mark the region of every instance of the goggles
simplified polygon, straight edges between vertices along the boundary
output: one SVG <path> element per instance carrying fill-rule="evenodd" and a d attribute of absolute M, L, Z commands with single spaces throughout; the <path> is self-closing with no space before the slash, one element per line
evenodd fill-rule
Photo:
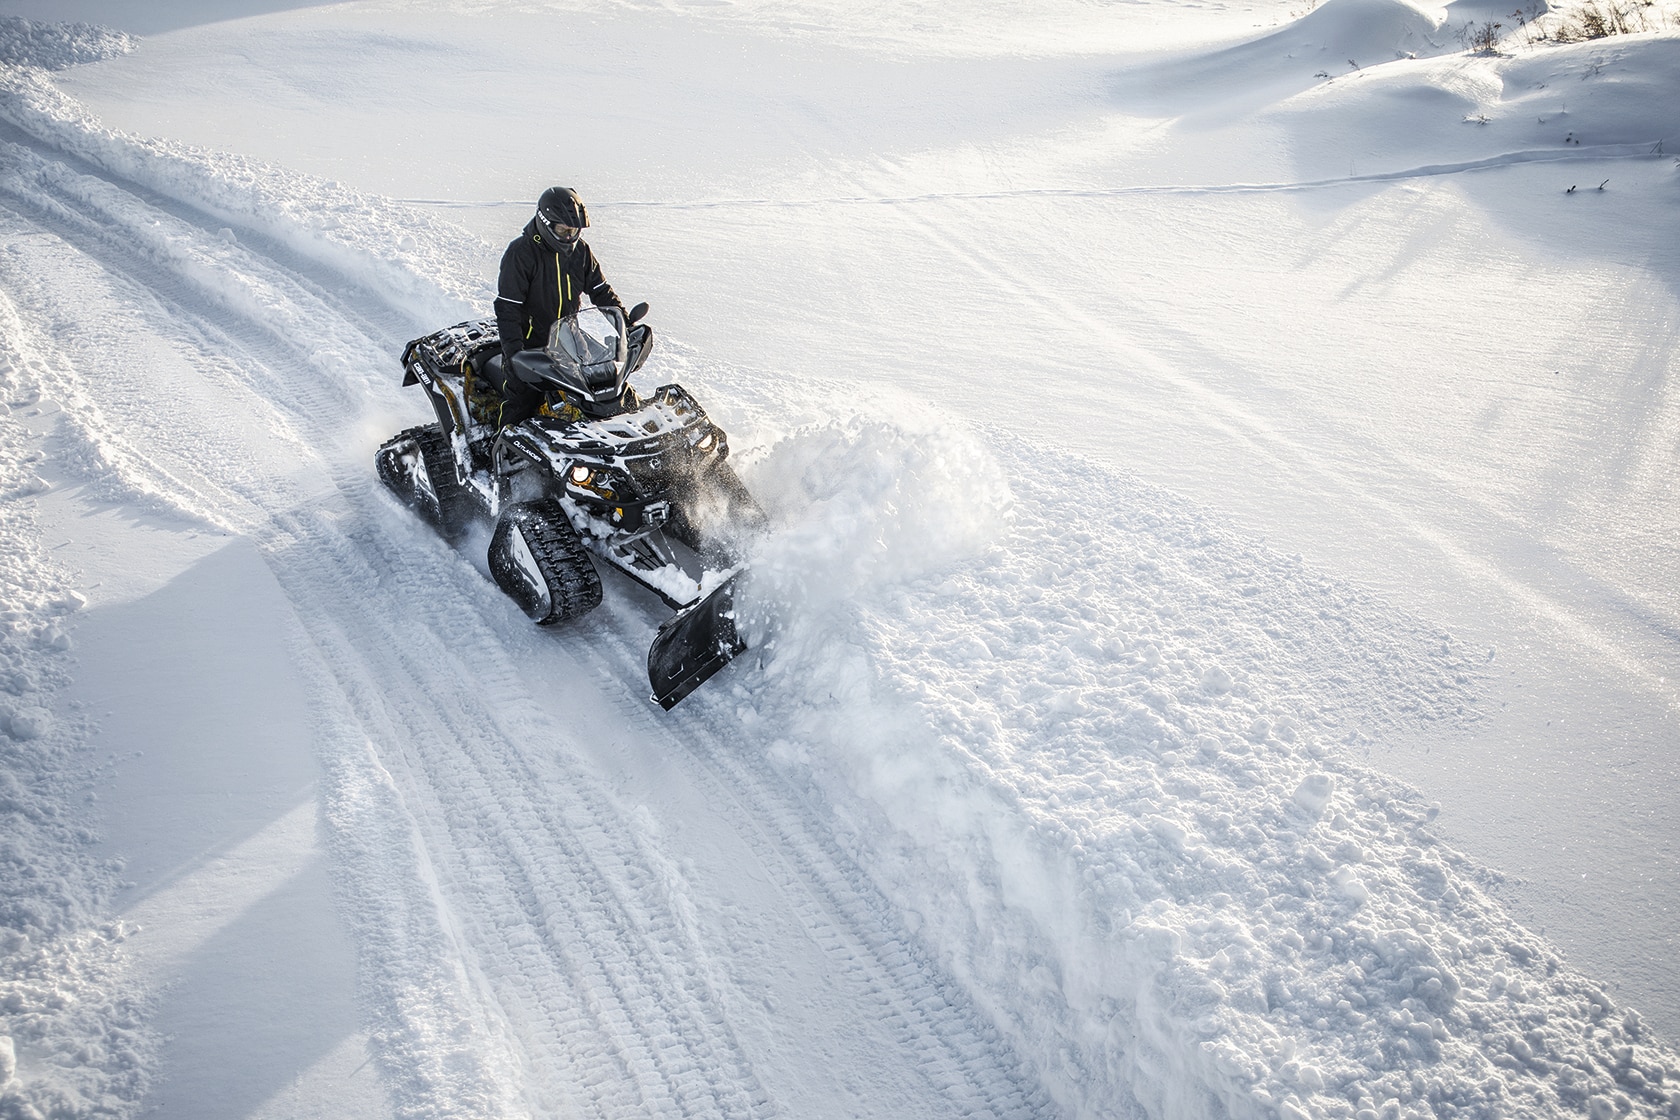
<path fill-rule="evenodd" d="M 556 216 L 545 214 L 541 216 L 545 233 L 558 243 L 568 245 L 575 243 L 580 238 L 581 230 L 577 227 L 567 225 Z"/>

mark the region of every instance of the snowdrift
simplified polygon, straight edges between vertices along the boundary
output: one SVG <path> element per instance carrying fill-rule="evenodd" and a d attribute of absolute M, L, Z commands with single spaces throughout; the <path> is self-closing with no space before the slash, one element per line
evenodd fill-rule
<path fill-rule="evenodd" d="M 985 445 L 945 433 L 916 440 L 877 424 L 806 431 L 772 448 L 749 480 L 777 495 L 786 546 L 822 566 L 779 602 L 788 627 L 774 639 L 761 677 L 737 674 L 734 699 L 701 698 L 713 720 L 737 719 L 756 733 L 767 759 L 814 793 L 859 860 L 909 918 L 930 953 L 968 988 L 1070 1116 L 1124 1115 L 1123 1100 L 1161 1117 L 1390 1115 L 1396 1108 L 1559 1116 L 1620 1101 L 1662 1113 L 1673 1058 L 1626 1012 L 1505 914 L 1483 889 L 1488 876 L 1430 835 L 1431 807 L 1361 765 L 1360 749 L 1413 721 L 1473 718 L 1477 688 L 1472 656 L 1443 635 L 1282 557 L 1242 542 L 1165 495 L 994 437 Z M 930 568 L 930 540 L 954 551 Z"/>
<path fill-rule="evenodd" d="M 1161 113 L 1186 114 L 1202 127 L 1239 119 L 1327 78 L 1402 59 L 1440 54 L 1452 48 L 1443 40 L 1444 10 L 1397 0 L 1327 0 L 1281 29 L 1238 45 L 1154 65 L 1126 76 L 1118 91 L 1123 104 Z"/>
<path fill-rule="evenodd" d="M 1339 71 L 1354 64 L 1375 65 L 1401 58 L 1441 52 L 1449 48 L 1441 42 L 1439 33 L 1447 21 L 1447 11 L 1441 7 L 1398 0 L 1327 0 L 1282 31 L 1239 49 L 1228 57 L 1233 61 L 1244 56 L 1278 58 L 1279 54 L 1294 60 L 1334 67 Z"/>
<path fill-rule="evenodd" d="M 1544 45 L 1517 55 L 1478 55 L 1462 51 L 1441 57 L 1400 62 L 1336 78 L 1291 96 L 1259 114 L 1259 123 L 1276 127 L 1292 153 L 1302 179 L 1324 178 L 1347 172 L 1347 164 L 1326 159 L 1358 152 L 1360 175 L 1438 174 L 1471 166 L 1488 170 L 1521 162 L 1566 162 L 1610 158 L 1658 159 L 1673 144 L 1677 125 L 1673 116 L 1655 112 L 1680 80 L 1672 38 L 1629 36 L 1618 41 Z M 1389 138 L 1380 158 L 1369 151 L 1372 129 Z"/>

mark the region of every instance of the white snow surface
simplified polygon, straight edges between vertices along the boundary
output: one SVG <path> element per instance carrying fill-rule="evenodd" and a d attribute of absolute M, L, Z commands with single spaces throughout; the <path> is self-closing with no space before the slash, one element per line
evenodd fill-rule
<path fill-rule="evenodd" d="M 0 1110 L 0 1117 L 1680 1117 L 1680 832 L 1675 825 L 1680 435 L 1680 10 L 1654 3 L 1631 34 L 1561 43 L 1581 8 L 1533 9 L 1491 54 L 1458 43 L 1465 22 L 1516 22 L 1499 7 L 1351 0 L 1282 4 L 533 2 L 0 0 Z M 577 185 L 592 208 L 591 241 L 621 295 L 652 302 L 660 346 L 637 383 L 682 382 L 729 432 L 736 465 L 775 523 L 751 559 L 756 648 L 668 714 L 647 703 L 643 659 L 664 609 L 612 577 L 598 612 L 558 631 L 536 630 L 482 575 L 482 542 L 451 550 L 377 487 L 372 449 L 426 412 L 396 364 L 407 339 L 488 311 L 495 261 L 542 186 Z"/>

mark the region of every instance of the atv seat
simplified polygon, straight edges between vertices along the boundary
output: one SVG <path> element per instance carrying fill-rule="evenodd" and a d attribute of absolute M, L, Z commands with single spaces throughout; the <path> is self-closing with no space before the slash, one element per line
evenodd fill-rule
<path fill-rule="evenodd" d="M 522 421 L 536 414 L 545 399 L 541 392 L 523 381 L 509 370 L 503 355 L 498 350 L 491 353 L 483 362 L 480 372 L 482 379 L 495 389 L 502 401 L 498 416 L 499 426 L 505 426 Z"/>

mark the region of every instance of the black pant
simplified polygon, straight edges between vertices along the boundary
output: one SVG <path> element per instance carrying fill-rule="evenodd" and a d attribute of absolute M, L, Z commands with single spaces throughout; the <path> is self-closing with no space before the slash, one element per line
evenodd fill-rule
<path fill-rule="evenodd" d="M 492 383 L 503 398 L 498 426 L 505 427 L 520 422 L 536 414 L 544 400 L 543 394 L 518 378 L 509 367 L 502 354 L 496 353 L 484 365 L 483 376 Z"/>

